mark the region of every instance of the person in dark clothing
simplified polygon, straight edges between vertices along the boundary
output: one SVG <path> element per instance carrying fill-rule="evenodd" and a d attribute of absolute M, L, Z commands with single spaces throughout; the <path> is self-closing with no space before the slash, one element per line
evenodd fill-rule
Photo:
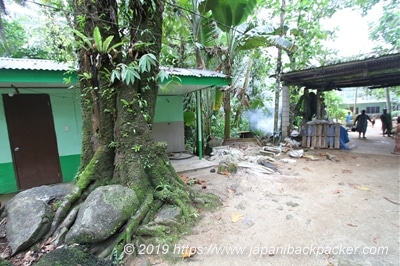
<path fill-rule="evenodd" d="M 365 110 L 362 110 L 360 115 L 359 113 L 354 122 L 354 125 L 357 125 L 357 130 L 359 133 L 359 138 L 361 138 L 361 132 L 363 136 L 363 138 L 367 138 L 365 136 L 367 130 L 368 122 L 369 120 L 372 124 L 373 122 L 370 118 L 365 112 Z"/>
<path fill-rule="evenodd" d="M 382 129 L 383 135 L 384 137 L 386 133 L 389 138 L 391 136 L 392 126 L 392 121 L 390 113 L 387 113 L 387 109 L 383 109 L 383 115 L 382 113 L 380 117 L 382 124 Z"/>

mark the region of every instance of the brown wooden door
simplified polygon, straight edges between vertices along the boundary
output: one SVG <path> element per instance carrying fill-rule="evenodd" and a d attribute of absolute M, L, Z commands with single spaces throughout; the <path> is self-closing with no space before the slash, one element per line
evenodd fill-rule
<path fill-rule="evenodd" d="M 7 94 L 3 94 L 3 98 L 5 113 L 9 136 L 11 149 L 18 186 L 21 190 L 47 184 L 58 183 L 62 181 L 58 151 L 51 106 L 49 95 L 45 94 L 17 94 L 10 96 Z"/>

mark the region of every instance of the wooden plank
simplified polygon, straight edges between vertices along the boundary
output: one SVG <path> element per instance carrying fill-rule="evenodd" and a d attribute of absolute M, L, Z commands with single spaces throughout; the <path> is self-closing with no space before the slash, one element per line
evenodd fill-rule
<path fill-rule="evenodd" d="M 311 129 L 309 125 L 307 125 L 307 140 L 306 147 L 311 147 L 311 143 L 312 133 L 310 131 Z"/>
<path fill-rule="evenodd" d="M 317 137 L 317 131 L 315 123 L 313 126 L 312 142 L 312 147 L 316 147 Z"/>
<path fill-rule="evenodd" d="M 335 127 L 335 147 L 336 149 L 340 149 L 340 124 L 336 124 Z"/>
<path fill-rule="evenodd" d="M 317 133 L 317 142 L 316 147 L 319 148 L 324 147 L 322 146 L 323 140 L 323 138 L 322 133 L 323 129 L 322 125 L 316 125 Z"/>
<path fill-rule="evenodd" d="M 321 136 L 322 134 L 322 140 L 321 147 L 323 148 L 327 148 L 327 125 L 325 124 L 320 126 L 322 126 Z"/>
<path fill-rule="evenodd" d="M 302 147 L 308 147 L 307 144 L 307 130 L 308 128 L 306 124 L 303 128 L 302 134 L 303 132 L 302 139 L 302 144 L 301 142 Z"/>

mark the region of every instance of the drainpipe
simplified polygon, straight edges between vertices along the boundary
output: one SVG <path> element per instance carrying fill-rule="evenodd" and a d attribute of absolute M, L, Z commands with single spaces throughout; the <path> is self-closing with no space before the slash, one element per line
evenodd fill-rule
<path fill-rule="evenodd" d="M 197 90 L 196 93 L 196 102 L 197 106 L 196 110 L 197 114 L 196 113 L 197 121 L 197 125 L 198 133 L 197 131 L 198 143 L 198 149 L 199 159 L 201 160 L 203 155 L 203 151 L 202 132 L 202 123 L 201 104 L 201 97 L 200 90 Z"/>

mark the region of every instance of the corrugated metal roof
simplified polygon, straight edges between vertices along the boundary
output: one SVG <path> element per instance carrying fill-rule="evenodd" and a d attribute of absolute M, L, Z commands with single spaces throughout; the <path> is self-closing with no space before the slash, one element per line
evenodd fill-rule
<path fill-rule="evenodd" d="M 34 59 L 16 58 L 8 58 L 0 57 L 0 69 L 8 69 L 31 70 L 38 70 L 61 71 L 66 71 L 70 70 L 70 67 L 66 64 L 51 60 Z"/>
<path fill-rule="evenodd" d="M 55 61 L 51 60 L 33 59 L 15 58 L 8 58 L 0 57 L 0 69 L 8 69 L 31 70 L 37 70 L 60 71 L 67 71 L 71 69 L 68 64 Z M 210 77 L 227 78 L 227 76 L 223 74 L 214 71 L 206 70 L 190 69 L 167 67 L 160 67 L 160 70 L 166 72 L 170 75 L 188 76 L 201 77 Z"/>
<path fill-rule="evenodd" d="M 166 72 L 170 75 L 188 76 L 201 77 L 211 77 L 226 78 L 228 77 L 224 74 L 217 72 L 208 70 L 190 69 L 181 68 L 165 67 L 160 67 L 160 70 Z"/>

